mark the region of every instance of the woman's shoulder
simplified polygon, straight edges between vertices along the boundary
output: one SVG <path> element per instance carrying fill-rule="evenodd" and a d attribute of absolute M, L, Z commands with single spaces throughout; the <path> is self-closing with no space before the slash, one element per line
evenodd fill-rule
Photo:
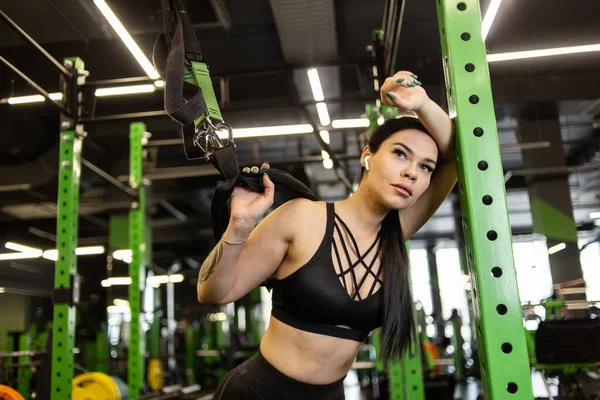
<path fill-rule="evenodd" d="M 326 220 L 326 203 L 322 201 L 314 201 L 303 198 L 295 198 L 284 203 L 280 208 L 283 208 L 285 217 L 292 223 L 300 225 L 304 225 L 314 223 L 322 219 Z"/>

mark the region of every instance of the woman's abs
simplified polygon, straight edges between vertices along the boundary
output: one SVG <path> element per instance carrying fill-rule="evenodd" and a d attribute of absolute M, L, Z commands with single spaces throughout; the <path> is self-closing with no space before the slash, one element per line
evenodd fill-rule
<path fill-rule="evenodd" d="M 360 346 L 360 342 L 302 331 L 285 324 L 271 316 L 269 327 L 262 338 L 260 347 L 263 355 L 272 365 L 285 375 L 302 382 L 319 385 L 332 383 L 344 377 L 348 372 L 355 358 Z"/>

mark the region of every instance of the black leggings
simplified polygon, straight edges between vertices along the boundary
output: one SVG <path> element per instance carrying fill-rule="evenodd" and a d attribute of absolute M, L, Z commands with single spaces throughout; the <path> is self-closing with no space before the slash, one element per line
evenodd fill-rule
<path fill-rule="evenodd" d="M 343 382 L 344 378 L 332 383 L 323 385 L 314 385 L 298 381 L 282 373 L 267 361 L 259 351 L 256 355 L 230 371 L 219 384 L 213 396 L 213 400 L 307 400 L 345 400 Z"/>

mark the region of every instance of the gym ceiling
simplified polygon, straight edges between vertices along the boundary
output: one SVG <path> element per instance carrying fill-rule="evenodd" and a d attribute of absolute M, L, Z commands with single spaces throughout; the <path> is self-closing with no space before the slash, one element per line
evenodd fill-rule
<path fill-rule="evenodd" d="M 193 0 L 188 6 L 226 121 L 237 128 L 305 123 L 319 121 L 306 74 L 306 67 L 318 66 L 331 119 L 359 118 L 366 104 L 375 100 L 370 73 L 371 57 L 366 47 L 372 43 L 372 32 L 384 22 L 385 0 Z M 524 168 L 516 134 L 516 118 L 526 112 L 542 117 L 554 114 L 558 106 L 576 219 L 580 229 L 594 229 L 588 213 L 600 210 L 600 174 L 592 168 L 600 163 L 600 52 L 492 63 L 490 67 L 504 171 L 512 175 L 507 182 L 507 197 L 513 233 L 530 233 L 532 224 Z M 162 90 L 139 95 L 93 98 L 93 82 L 127 78 L 132 82 L 151 83 L 91 0 L 2 0 L 0 8 L 59 61 L 74 56 L 82 58 L 90 74 L 84 91 L 88 97 L 83 157 L 125 182 L 128 174 L 128 123 L 143 120 L 154 140 L 178 139 L 177 125 L 164 116 L 133 119 L 106 120 L 101 117 L 162 110 Z M 0 105 L 0 242 L 12 241 L 44 249 L 54 248 L 59 133 L 58 112 L 54 107 L 41 103 L 16 106 Z M 198 265 L 213 245 L 209 205 L 217 176 L 214 169 L 202 161 L 187 161 L 180 145 L 150 147 L 147 174 L 152 180 L 150 210 L 154 249 L 154 267 L 160 274 L 177 259 L 188 276 L 196 276 Z M 596 0 L 504 0 L 486 41 L 489 54 L 600 43 L 600 3 Z M 240 165 L 254 165 L 266 160 L 307 182 L 320 197 L 331 202 L 345 197 L 345 189 L 332 170 L 324 169 L 319 145 L 313 134 L 237 140 Z M 406 69 L 418 74 L 431 98 L 445 105 L 445 90 L 434 0 L 406 0 L 393 69 Z M 109 215 L 126 214 L 131 199 L 89 170 L 82 168 L 79 245 L 107 245 Z M 148 57 L 162 25 L 159 0 L 106 0 Z M 0 53 L 50 93 L 58 91 L 59 74 L 5 25 L 0 23 Z M 42 259 L 0 262 L 0 286 L 31 294 L 50 295 L 53 278 L 53 262 Z M 358 171 L 358 129 L 331 130 L 331 147 L 340 158 L 346 157 L 346 174 L 353 179 Z M 453 204 L 448 200 L 417 236 L 423 239 L 452 239 L 455 230 Z M 2 64 L 0 68 L 0 100 L 35 92 Z M 79 257 L 79 270 L 96 289 L 106 274 L 106 256 Z M 194 282 L 192 278 L 186 286 L 192 297 Z M 481 9 L 485 12 L 490 0 L 481 0 Z M 544 133 L 539 131 L 539 141 L 544 141 Z"/>

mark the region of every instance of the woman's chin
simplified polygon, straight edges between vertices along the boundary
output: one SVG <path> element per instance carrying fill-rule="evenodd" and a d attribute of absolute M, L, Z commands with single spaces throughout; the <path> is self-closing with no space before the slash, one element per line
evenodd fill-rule
<path fill-rule="evenodd" d="M 412 198 L 405 198 L 398 196 L 394 196 L 394 197 L 389 199 L 385 202 L 387 207 L 394 210 L 398 210 L 399 211 L 408 207 L 409 207 L 414 204 L 414 202 Z"/>

